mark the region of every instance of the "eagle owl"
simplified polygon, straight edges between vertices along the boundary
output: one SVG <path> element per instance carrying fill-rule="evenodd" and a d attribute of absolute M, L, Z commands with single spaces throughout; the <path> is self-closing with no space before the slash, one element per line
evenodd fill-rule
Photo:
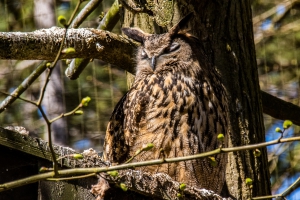
<path fill-rule="evenodd" d="M 225 134 L 227 130 L 225 92 L 213 69 L 206 69 L 199 63 L 205 63 L 199 48 L 199 40 L 182 29 L 191 17 L 191 13 L 183 19 L 165 34 L 148 34 L 136 28 L 123 28 L 122 31 L 130 38 L 142 44 L 137 50 L 136 61 L 136 76 L 132 87 L 116 106 L 113 112 L 107 128 L 104 146 L 104 159 L 116 163 L 122 164 L 132 157 L 137 150 L 150 143 L 155 146 L 150 150 L 143 152 L 134 158 L 132 162 L 164 158 L 168 158 L 192 155 L 213 150 L 219 148 L 220 142 L 216 139 L 219 133 Z M 205 188 L 220 193 L 224 184 L 225 176 L 226 155 L 222 154 L 216 156 L 217 166 L 212 166 L 208 158 L 198 159 L 152 166 L 141 167 L 137 169 L 153 173 L 163 172 L 168 174 L 176 181 L 200 188 Z"/>

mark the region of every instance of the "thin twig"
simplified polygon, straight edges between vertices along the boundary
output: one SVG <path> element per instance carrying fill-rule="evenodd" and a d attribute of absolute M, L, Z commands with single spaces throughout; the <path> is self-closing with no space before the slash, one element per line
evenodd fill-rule
<path fill-rule="evenodd" d="M 31 84 L 47 69 L 46 64 L 50 61 L 43 61 L 17 88 L 12 92 L 10 96 L 7 97 L 1 102 L 0 107 L 0 113 L 4 111 L 8 106 L 14 102 L 17 98 L 19 96 L 25 91 L 26 91 Z M 90 14 L 98 4 L 102 2 L 102 0 L 92 0 L 81 10 L 84 11 L 86 15 Z M 79 26 L 82 22 L 87 16 L 83 16 L 83 12 L 80 12 L 72 22 L 69 27 L 74 28 L 78 28 Z"/>
<path fill-rule="evenodd" d="M 1 103 L 0 106 L 0 113 L 1 113 L 10 105 L 25 91 L 26 91 L 31 84 L 47 69 L 46 64 L 47 66 L 48 61 L 43 61 L 42 63 L 38 65 L 36 69 L 13 91 L 10 95 L 6 94 L 8 93 L 1 92 L 4 94 L 8 95 Z"/>
<path fill-rule="evenodd" d="M 222 148 L 211 151 L 198 154 L 194 155 L 181 157 L 171 158 L 159 159 L 139 162 L 123 164 L 114 166 L 107 167 L 89 168 L 79 168 L 75 169 L 59 170 L 58 173 L 61 176 L 68 176 L 82 174 L 98 173 L 116 170 L 121 170 L 133 168 L 138 167 L 156 165 L 167 163 L 171 163 L 202 158 L 222 153 L 234 152 L 239 151 L 255 149 L 264 147 L 280 143 L 296 141 L 300 141 L 300 137 L 293 137 L 289 138 L 285 138 L 278 140 L 278 139 L 271 141 L 262 143 L 230 148 Z M 47 172 L 47 173 L 36 175 L 22 179 L 2 184 L 0 184 L 0 192 L 17 187 L 49 178 L 55 177 L 55 172 Z M 294 183 L 291 187 L 295 187 Z"/>
<path fill-rule="evenodd" d="M 119 20 L 120 16 L 119 15 L 119 4 L 118 0 L 115 0 L 115 1 L 110 8 L 98 25 L 97 29 L 111 31 L 115 26 Z M 72 60 L 65 71 L 66 76 L 72 80 L 76 80 L 85 68 L 90 62 L 91 59 L 89 58 L 74 58 L 76 59 L 72 59 Z M 100 49 L 104 47 L 102 45 L 100 48 L 99 46 L 99 51 L 100 51 L 102 50 Z"/>
<path fill-rule="evenodd" d="M 63 181 L 70 180 L 81 179 L 93 176 L 94 176 L 98 175 L 95 173 L 92 173 L 88 174 L 79 176 L 75 176 L 63 178 L 48 178 L 45 180 L 52 181 Z"/>
<path fill-rule="evenodd" d="M 275 198 L 279 198 L 279 197 L 283 198 L 290 194 L 293 191 L 300 185 L 300 176 L 296 181 L 291 184 L 286 190 L 279 194 L 264 196 L 251 198 L 254 200 L 264 199 Z"/>
<path fill-rule="evenodd" d="M 45 113 L 41 105 L 42 105 L 42 101 L 44 97 L 46 89 L 47 86 L 50 80 L 50 75 L 51 77 L 52 72 L 58 61 L 62 52 L 67 33 L 69 27 L 75 16 L 75 15 L 79 9 L 80 5 L 82 2 L 83 1 L 79 0 L 78 1 L 74 10 L 66 26 L 65 27 L 65 32 L 63 36 L 62 41 L 60 45 L 60 47 L 55 59 L 51 65 L 48 69 L 49 70 L 46 76 L 46 79 L 44 84 L 42 88 L 41 87 L 41 92 L 39 98 L 37 102 L 38 109 L 39 109 L 47 125 L 48 141 L 49 146 L 52 157 L 53 163 L 54 172 L 57 177 L 58 175 L 58 161 L 57 163 L 55 152 L 54 152 L 51 132 L 51 123 Z"/>
<path fill-rule="evenodd" d="M 92 0 L 88 2 L 84 7 L 78 14 L 75 19 L 71 22 L 70 27 L 74 28 L 78 28 L 87 17 L 96 9 L 103 0 Z"/>

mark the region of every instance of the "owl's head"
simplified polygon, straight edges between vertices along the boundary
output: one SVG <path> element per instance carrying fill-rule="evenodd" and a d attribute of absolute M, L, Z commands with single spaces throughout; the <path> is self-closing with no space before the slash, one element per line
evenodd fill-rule
<path fill-rule="evenodd" d="M 183 66 L 180 64 L 191 62 L 192 50 L 187 40 L 190 35 L 185 33 L 183 29 L 192 15 L 191 13 L 186 16 L 176 25 L 170 29 L 167 33 L 161 34 L 148 34 L 137 28 L 123 28 L 122 31 L 130 38 L 136 41 L 141 43 L 141 46 L 138 48 L 136 62 L 137 62 L 137 66 L 136 70 L 138 75 L 143 72 L 148 74 L 154 73 L 158 73 L 168 71 L 172 71 L 179 66 Z"/>

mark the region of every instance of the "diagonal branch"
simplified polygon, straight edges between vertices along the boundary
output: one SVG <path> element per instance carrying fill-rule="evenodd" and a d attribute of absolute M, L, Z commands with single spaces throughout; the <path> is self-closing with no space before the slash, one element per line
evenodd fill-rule
<path fill-rule="evenodd" d="M 63 48 L 73 47 L 76 52 L 72 54 L 62 54 L 59 59 L 74 58 L 96 58 L 118 66 L 122 68 L 126 68 L 130 71 L 133 71 L 133 62 L 131 56 L 135 48 L 135 44 L 119 35 L 104 31 L 93 29 L 89 29 L 69 29 L 66 37 L 66 41 Z M 56 56 L 64 34 L 65 30 L 66 29 L 55 27 L 48 29 L 43 29 L 32 32 L 0 32 L 0 59 L 37 60 L 35 59 L 44 60 L 54 60 Z"/>
<path fill-rule="evenodd" d="M 289 102 L 287 102 L 269 94 L 263 91 L 261 91 L 263 110 L 263 112 L 275 118 L 284 120 L 288 119 L 292 121 L 295 124 L 300 126 L 300 107 L 293 104 Z"/>

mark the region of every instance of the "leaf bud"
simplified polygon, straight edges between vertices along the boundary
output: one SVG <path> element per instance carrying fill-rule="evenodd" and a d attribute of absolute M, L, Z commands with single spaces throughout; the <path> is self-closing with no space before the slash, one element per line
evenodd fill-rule
<path fill-rule="evenodd" d="M 259 149 L 255 149 L 254 152 L 253 152 L 255 157 L 259 157 L 261 155 L 261 151 Z"/>
<path fill-rule="evenodd" d="M 89 103 L 91 99 L 88 95 L 87 97 L 83 98 L 81 102 L 82 105 L 86 107 L 87 105 L 88 107 L 88 103 Z"/>
<path fill-rule="evenodd" d="M 115 177 L 119 176 L 118 175 L 118 171 L 114 170 L 115 171 L 109 171 L 107 172 L 110 176 Z"/>
<path fill-rule="evenodd" d="M 283 124 L 283 128 L 285 129 L 289 129 L 287 128 L 291 127 L 292 123 L 293 125 L 292 121 L 289 120 L 285 120 Z"/>
<path fill-rule="evenodd" d="M 83 155 L 81 154 L 73 154 L 73 158 L 78 159 L 83 159 Z"/>
<path fill-rule="evenodd" d="M 222 142 L 223 140 L 224 142 L 224 134 L 220 133 L 219 135 L 218 133 L 217 139 Z"/>
<path fill-rule="evenodd" d="M 82 115 L 83 113 L 83 111 L 81 110 L 77 110 L 77 112 L 76 110 L 74 114 L 77 115 Z"/>
<path fill-rule="evenodd" d="M 120 183 L 120 188 L 124 191 L 126 192 L 128 189 L 128 188 L 125 183 Z"/>
<path fill-rule="evenodd" d="M 180 191 L 182 191 L 186 189 L 186 184 L 185 183 L 181 183 L 179 187 Z"/>
<path fill-rule="evenodd" d="M 246 178 L 246 180 L 245 180 L 247 185 L 251 186 L 253 184 L 253 180 L 250 178 Z"/>
<path fill-rule="evenodd" d="M 62 50 L 62 53 L 67 54 L 72 54 L 76 52 L 75 49 L 76 48 L 70 47 L 68 48 L 66 48 Z"/>
<path fill-rule="evenodd" d="M 210 163 L 213 167 L 217 166 L 217 162 L 215 158 L 216 157 L 208 157 L 210 161 Z"/>
<path fill-rule="evenodd" d="M 154 146 L 154 144 L 152 143 L 148 143 L 147 145 L 143 145 L 142 149 L 143 151 L 147 151 L 153 148 Z"/>
<path fill-rule="evenodd" d="M 67 21 L 65 17 L 62 15 L 61 14 L 58 18 L 58 22 L 64 26 L 68 25 L 67 24 Z"/>
<path fill-rule="evenodd" d="M 282 130 L 278 127 L 276 127 L 275 131 L 279 133 L 282 133 Z"/>

